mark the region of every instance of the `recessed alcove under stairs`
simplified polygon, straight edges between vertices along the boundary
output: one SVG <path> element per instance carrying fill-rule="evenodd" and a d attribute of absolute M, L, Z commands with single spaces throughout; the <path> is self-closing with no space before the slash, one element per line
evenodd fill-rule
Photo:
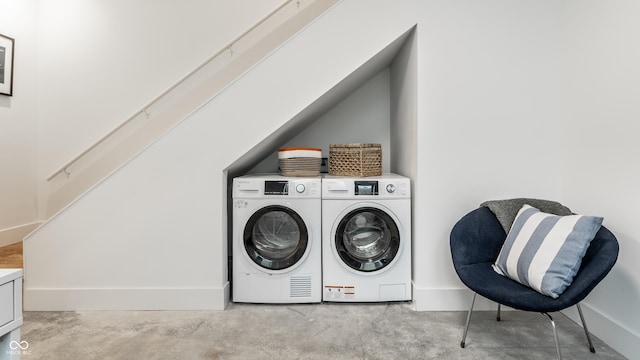
<path fill-rule="evenodd" d="M 383 150 L 383 171 L 411 175 L 415 166 L 415 132 L 411 131 L 415 126 L 415 109 L 410 108 L 415 105 L 416 91 L 414 87 L 416 74 L 415 62 L 415 33 L 412 29 L 395 40 L 334 87 L 275 132 L 271 134 L 236 161 L 227 170 L 227 202 L 228 272 L 231 279 L 232 245 L 232 195 L 231 186 L 234 177 L 250 174 L 278 172 L 277 149 L 285 147 L 313 147 L 322 149 L 323 157 L 329 157 L 329 145 L 335 143 L 381 143 Z"/>

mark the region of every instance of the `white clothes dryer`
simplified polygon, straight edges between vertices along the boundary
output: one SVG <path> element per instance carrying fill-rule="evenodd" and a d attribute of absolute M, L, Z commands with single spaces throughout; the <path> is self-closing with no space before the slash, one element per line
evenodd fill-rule
<path fill-rule="evenodd" d="M 234 178 L 232 193 L 233 198 L 232 273 L 232 298 L 234 302 L 267 303 L 312 303 L 321 301 L 321 178 L 284 177 L 277 175 L 256 175 Z"/>
<path fill-rule="evenodd" d="M 394 174 L 383 174 L 382 176 L 361 178 L 326 176 L 322 181 L 323 269 L 323 300 L 330 302 L 369 302 L 404 301 L 412 299 L 411 284 L 411 194 L 410 179 Z"/>

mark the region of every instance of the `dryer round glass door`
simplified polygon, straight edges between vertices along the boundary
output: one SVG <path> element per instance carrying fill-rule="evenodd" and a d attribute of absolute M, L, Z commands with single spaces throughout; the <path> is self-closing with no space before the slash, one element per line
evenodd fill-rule
<path fill-rule="evenodd" d="M 255 212 L 249 219 L 245 227 L 243 236 L 245 249 L 249 257 L 260 267 L 271 270 L 283 270 L 295 265 L 304 257 L 308 244 L 308 230 L 302 218 L 293 210 L 284 206 L 267 206 Z"/>
<path fill-rule="evenodd" d="M 390 264 L 398 253 L 400 245 L 400 236 L 397 224 L 387 213 L 379 209 L 370 207 L 362 207 L 354 210 L 345 215 L 340 221 L 336 229 L 335 238 L 336 251 L 343 262 L 352 269 L 363 272 L 369 272 L 381 270 Z"/>

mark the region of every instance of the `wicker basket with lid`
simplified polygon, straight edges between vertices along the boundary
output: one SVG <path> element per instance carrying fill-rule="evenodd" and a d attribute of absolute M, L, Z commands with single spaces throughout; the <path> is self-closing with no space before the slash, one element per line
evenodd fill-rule
<path fill-rule="evenodd" d="M 366 177 L 367 176 L 378 176 L 382 174 L 382 148 L 381 144 L 371 143 L 354 143 L 350 144 L 330 144 L 329 175 Z"/>

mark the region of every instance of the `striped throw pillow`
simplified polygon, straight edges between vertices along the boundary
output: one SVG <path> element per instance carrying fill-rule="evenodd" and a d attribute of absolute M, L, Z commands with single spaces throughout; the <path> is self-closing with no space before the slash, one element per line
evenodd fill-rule
<path fill-rule="evenodd" d="M 580 267 L 584 254 L 601 226 L 603 218 L 591 216 L 577 215 L 559 216 L 542 212 L 535 208 L 525 204 L 519 211 L 505 241 L 496 261 L 493 265 L 495 271 L 552 298 L 558 298 L 571 283 Z"/>

